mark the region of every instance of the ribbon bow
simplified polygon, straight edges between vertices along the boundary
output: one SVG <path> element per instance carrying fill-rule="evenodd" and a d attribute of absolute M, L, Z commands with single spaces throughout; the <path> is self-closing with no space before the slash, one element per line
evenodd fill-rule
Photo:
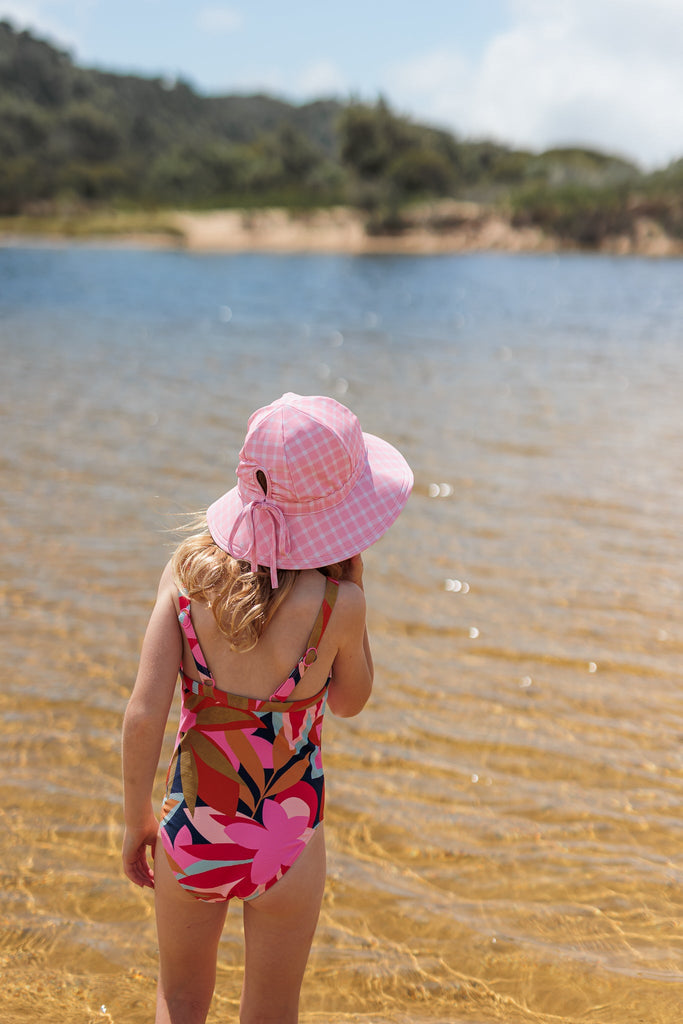
<path fill-rule="evenodd" d="M 251 501 L 244 506 L 234 522 L 228 541 L 229 549 L 237 531 L 245 521 L 249 532 L 249 544 L 245 555 L 250 561 L 251 572 L 256 572 L 259 562 L 256 552 L 256 531 L 257 523 L 268 531 L 268 546 L 267 557 L 261 559 L 261 564 L 269 565 L 270 569 L 271 584 L 273 588 L 278 588 L 277 568 L 276 570 L 277 555 L 287 555 L 289 551 L 290 536 L 284 514 L 279 506 L 265 496 L 261 499 Z"/>

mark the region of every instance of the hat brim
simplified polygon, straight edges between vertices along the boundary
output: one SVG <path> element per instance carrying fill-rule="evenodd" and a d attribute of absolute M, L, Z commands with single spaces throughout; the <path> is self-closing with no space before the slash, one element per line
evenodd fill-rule
<path fill-rule="evenodd" d="M 364 471 L 351 491 L 338 505 L 321 511 L 295 514 L 283 512 L 289 536 L 288 553 L 278 552 L 275 568 L 294 569 L 320 568 L 344 560 L 362 552 L 379 540 L 397 518 L 407 501 L 413 487 L 413 473 L 401 453 L 389 443 L 377 436 L 363 432 L 367 457 Z M 233 533 L 233 528 L 245 504 L 236 486 L 214 502 L 207 511 L 207 521 L 210 532 L 217 545 L 237 559 L 250 558 L 251 533 L 244 519 Z M 254 552 L 258 564 L 270 567 L 272 544 L 267 530 L 260 531 L 256 526 Z"/>

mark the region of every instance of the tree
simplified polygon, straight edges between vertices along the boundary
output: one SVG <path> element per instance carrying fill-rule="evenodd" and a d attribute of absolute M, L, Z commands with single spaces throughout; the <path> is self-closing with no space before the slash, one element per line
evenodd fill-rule
<path fill-rule="evenodd" d="M 410 147 L 413 141 L 411 129 L 408 123 L 394 116 L 384 100 L 380 99 L 374 107 L 354 103 L 344 110 L 339 123 L 340 154 L 342 162 L 361 179 L 380 179 L 400 154 Z"/>
<path fill-rule="evenodd" d="M 453 187 L 455 178 L 453 167 L 441 153 L 425 147 L 413 146 L 398 156 L 387 168 L 387 177 L 405 197 L 425 195 L 447 195 Z"/>
<path fill-rule="evenodd" d="M 109 161 L 117 155 L 122 145 L 121 131 L 115 120 L 88 103 L 82 102 L 68 106 L 62 119 L 62 123 L 68 138 L 69 149 L 76 158 L 89 162 L 100 162 Z"/>

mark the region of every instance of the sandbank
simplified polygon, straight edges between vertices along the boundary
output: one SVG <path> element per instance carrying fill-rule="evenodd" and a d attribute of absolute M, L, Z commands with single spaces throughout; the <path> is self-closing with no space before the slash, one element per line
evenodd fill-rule
<path fill-rule="evenodd" d="M 5 219 L 0 225 L 0 245 L 73 243 L 148 248 L 171 248 L 194 252 L 251 252 L 367 254 L 429 254 L 490 251 L 517 253 L 544 253 L 579 250 L 577 246 L 534 227 L 517 227 L 498 210 L 476 203 L 447 200 L 420 205 L 403 214 L 404 227 L 393 233 L 368 233 L 365 214 L 346 206 L 306 211 L 292 211 L 280 208 L 164 211 L 152 215 L 115 213 L 90 217 L 80 214 L 45 223 L 38 218 Z M 645 216 L 635 216 L 630 234 L 608 236 L 595 251 L 608 254 L 674 257 L 683 255 L 683 240 L 668 236 L 658 223 Z"/>

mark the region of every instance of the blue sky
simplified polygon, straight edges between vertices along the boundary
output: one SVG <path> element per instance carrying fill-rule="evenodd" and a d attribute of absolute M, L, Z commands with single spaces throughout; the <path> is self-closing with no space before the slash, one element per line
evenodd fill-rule
<path fill-rule="evenodd" d="M 278 0 L 184 0 L 0 0 L 0 15 L 69 49 L 80 63 L 115 70 L 184 78 L 206 93 L 266 91 L 297 102 L 328 95 L 373 99 L 381 92 L 398 111 L 448 128 L 465 137 L 485 137 L 538 150 L 556 145 L 582 144 L 621 154 L 652 168 L 683 156 L 683 0 L 439 0 L 345 1 L 343 5 L 309 0 L 285 4 Z"/>

